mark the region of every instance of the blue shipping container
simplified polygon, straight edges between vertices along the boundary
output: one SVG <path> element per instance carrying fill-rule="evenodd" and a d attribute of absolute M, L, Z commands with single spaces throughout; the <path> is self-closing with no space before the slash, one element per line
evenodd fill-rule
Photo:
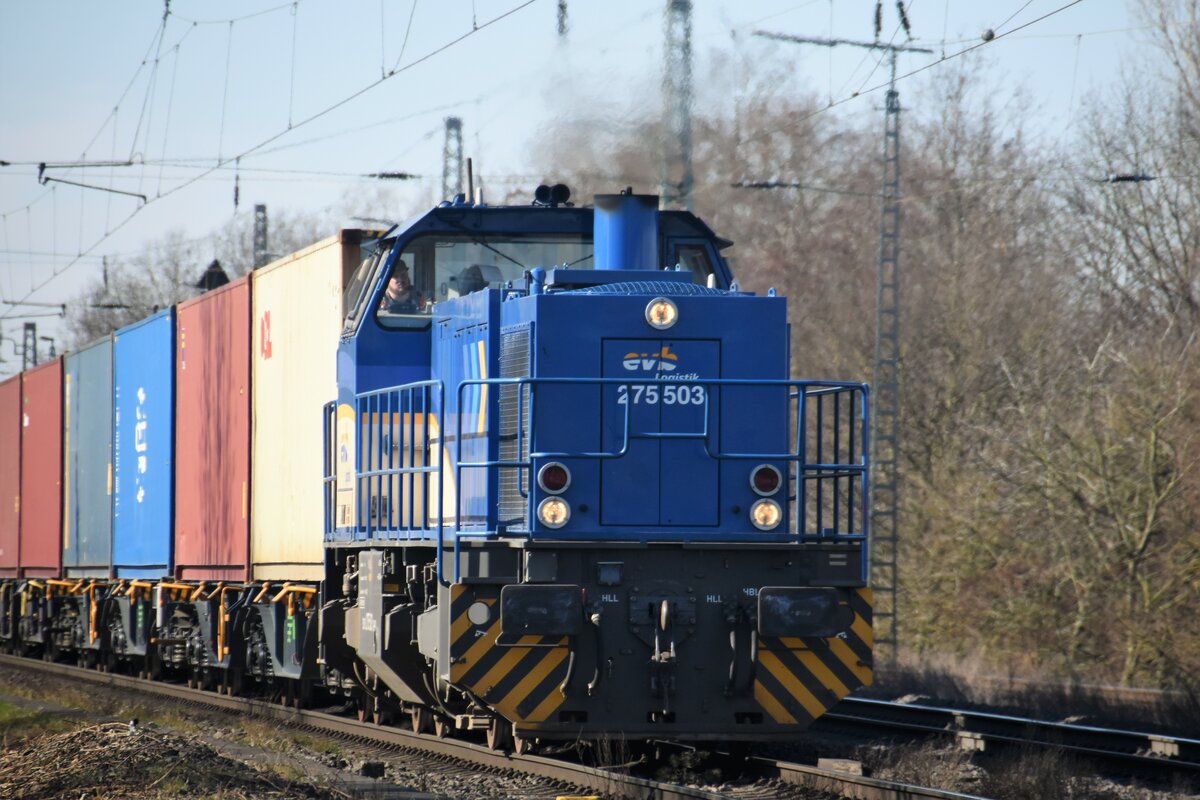
<path fill-rule="evenodd" d="M 173 307 L 116 332 L 113 338 L 114 361 L 113 530 L 113 566 L 116 577 L 160 577 L 172 573 L 174 434 L 174 361 L 175 317 Z"/>
<path fill-rule="evenodd" d="M 112 533 L 112 345 L 110 336 L 66 357 L 64 383 L 64 450 L 66 455 L 64 481 L 65 517 L 63 535 L 63 566 L 65 574 L 72 577 L 108 577 L 110 573 Z"/>

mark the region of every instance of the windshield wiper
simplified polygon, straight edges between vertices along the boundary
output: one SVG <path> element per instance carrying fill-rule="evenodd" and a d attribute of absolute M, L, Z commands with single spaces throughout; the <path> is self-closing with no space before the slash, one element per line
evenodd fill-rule
<path fill-rule="evenodd" d="M 524 271 L 528 268 L 521 262 L 485 241 L 477 237 L 474 233 L 458 224 L 450 222 L 451 226 L 464 233 L 470 238 L 471 242 L 489 250 L 506 260 L 518 266 Z"/>

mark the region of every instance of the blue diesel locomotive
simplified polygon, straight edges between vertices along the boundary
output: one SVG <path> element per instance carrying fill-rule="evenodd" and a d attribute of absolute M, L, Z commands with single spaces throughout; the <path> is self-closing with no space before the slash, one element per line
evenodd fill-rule
<path fill-rule="evenodd" d="M 320 618 L 320 659 L 335 686 L 360 694 L 364 715 L 408 714 L 415 728 L 486 729 L 492 745 L 615 735 L 683 739 L 762 739 L 796 732 L 872 676 L 871 596 L 867 584 L 867 389 L 862 383 L 791 381 L 786 299 L 740 292 L 720 251 L 729 245 L 689 211 L 660 211 L 654 195 L 601 195 L 590 209 L 570 206 L 565 187 L 541 188 L 533 206 L 492 208 L 455 199 L 388 233 L 363 262 L 347 291 L 345 326 L 338 356 L 339 398 L 327 408 L 326 563 Z"/>

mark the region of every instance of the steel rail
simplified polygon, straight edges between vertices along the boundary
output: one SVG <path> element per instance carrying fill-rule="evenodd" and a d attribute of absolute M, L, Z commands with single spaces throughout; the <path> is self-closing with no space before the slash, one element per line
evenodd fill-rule
<path fill-rule="evenodd" d="M 874 800 L 986 800 L 978 796 L 924 787 L 919 787 L 863 776 L 853 775 L 791 762 L 778 761 L 756 757 L 753 761 L 766 775 L 782 782 L 828 792 L 834 792 L 850 798 L 863 798 Z"/>
<path fill-rule="evenodd" d="M 994 690 L 1006 692 L 1022 692 L 1045 693 L 1053 696 L 1067 697 L 1076 696 L 1083 698 L 1094 697 L 1136 705 L 1147 705 L 1162 702 L 1186 703 L 1195 699 L 1183 690 L 1160 689 L 1103 684 L 1081 683 L 1066 681 L 1051 681 L 1019 678 L 1007 676 L 985 676 L 971 679 L 973 683 L 987 686 Z"/>
<path fill-rule="evenodd" d="M 994 713 L 917 704 L 907 704 L 864 698 L 846 698 L 820 719 L 828 721 L 868 726 L 888 730 L 899 730 L 955 736 L 964 749 L 983 750 L 988 743 L 1037 745 L 1103 758 L 1116 758 L 1143 766 L 1168 767 L 1183 770 L 1200 770 L 1200 740 L 1177 736 L 1047 721 Z"/>
<path fill-rule="evenodd" d="M 229 696 L 175 684 L 98 671 L 75 666 L 0 654 L 0 665 L 159 696 L 184 703 L 265 718 L 334 735 L 460 761 L 480 768 L 511 771 L 614 796 L 650 800 L 726 800 L 734 795 L 662 782 L 547 757 L 500 752 L 469 742 L 416 733 L 396 727 L 380 726 L 323 712 L 286 707 L 260 699 Z M 976 796 L 910 785 L 765 758 L 751 758 L 751 765 L 765 779 L 865 800 L 984 800 Z"/>

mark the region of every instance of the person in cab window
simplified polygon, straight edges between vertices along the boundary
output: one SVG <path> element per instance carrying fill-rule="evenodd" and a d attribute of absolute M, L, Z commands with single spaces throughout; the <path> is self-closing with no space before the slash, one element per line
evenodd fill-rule
<path fill-rule="evenodd" d="M 423 309 L 424 303 L 422 295 L 413 285 L 407 264 L 404 260 L 400 259 L 390 279 L 386 290 L 380 304 L 380 311 L 394 314 L 417 313 Z"/>

